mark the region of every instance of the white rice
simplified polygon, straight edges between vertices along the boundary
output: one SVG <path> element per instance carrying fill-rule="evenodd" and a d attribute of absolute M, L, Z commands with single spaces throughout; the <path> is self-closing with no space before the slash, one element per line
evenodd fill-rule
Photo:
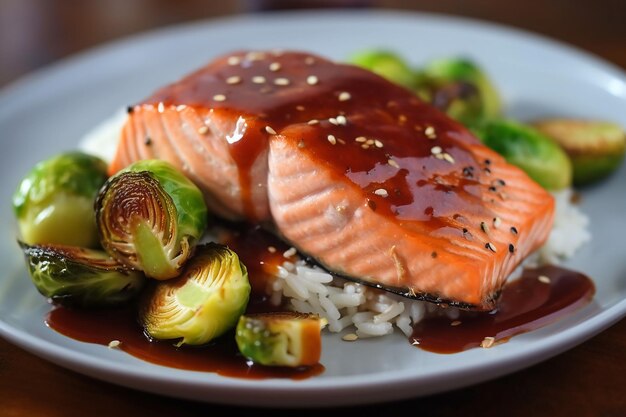
<path fill-rule="evenodd" d="M 284 254 L 295 261 L 286 262 L 278 268 L 276 279 L 269 288 L 270 302 L 277 306 L 284 302 L 295 311 L 317 314 L 328 321 L 327 329 L 334 333 L 344 332 L 355 333 L 359 338 L 378 337 L 393 333 L 396 328 L 407 336 L 411 335 L 413 325 L 419 322 L 427 312 L 440 311 L 454 321 L 458 316 L 460 310 L 453 308 L 443 309 L 430 303 L 410 299 L 360 284 L 335 278 L 320 268 L 308 265 L 303 260 L 296 260 L 294 249 Z M 546 244 L 532 256 L 524 262 L 525 266 L 559 262 L 572 256 L 584 244 L 590 240 L 591 236 L 588 230 L 589 219 L 577 206 L 571 203 L 572 189 L 554 193 L 556 208 L 554 227 Z M 84 137 L 79 146 L 83 151 L 99 156 L 109 162 L 113 157 L 120 130 L 126 116 L 124 111 L 119 111 L 111 118 L 105 121 Z M 520 267 L 509 279 L 521 271 Z"/>

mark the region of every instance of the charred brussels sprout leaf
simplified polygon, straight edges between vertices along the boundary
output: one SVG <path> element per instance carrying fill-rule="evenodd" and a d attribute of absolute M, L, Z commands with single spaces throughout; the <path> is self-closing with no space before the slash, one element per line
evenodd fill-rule
<path fill-rule="evenodd" d="M 22 240 L 29 244 L 59 244 L 86 247 L 97 247 L 99 242 L 93 209 L 94 200 L 100 188 L 107 178 L 105 162 L 96 157 L 78 152 L 72 152 L 59 155 L 38 163 L 21 182 L 13 197 L 13 206 Z"/>
<path fill-rule="evenodd" d="M 235 326 L 241 314 L 245 311 L 251 289 L 246 268 L 239 260 L 237 254 L 224 246 L 216 244 L 200 245 L 193 258 L 187 263 L 181 276 L 175 279 L 156 283 L 153 289 L 142 303 L 141 320 L 148 335 L 156 339 L 179 339 L 177 345 L 198 345 L 205 344 Z"/>
<path fill-rule="evenodd" d="M 573 166 L 573 180 L 575 185 L 584 185 L 598 181 L 606 177 L 616 170 L 623 161 L 626 150 L 626 135 L 622 127 L 614 123 L 599 121 L 568 119 L 547 119 L 538 121 L 533 124 L 537 129 L 558 143 L 571 158 Z"/>
<path fill-rule="evenodd" d="M 351 58 L 351 62 L 361 67 L 369 70 L 383 77 L 392 82 L 403 86 L 410 89 L 416 88 L 416 76 L 408 64 L 399 56 L 389 51 L 381 50 L 367 50 L 356 54 Z"/>
<path fill-rule="evenodd" d="M 501 111 L 501 102 L 498 91 L 485 72 L 471 60 L 450 58 L 432 61 L 420 71 L 417 92 L 421 97 L 463 124 L 471 126 L 500 115 Z"/>
<path fill-rule="evenodd" d="M 499 120 L 484 123 L 473 130 L 483 143 L 503 156 L 508 162 L 521 168 L 534 180 L 547 190 L 558 190 L 571 186 L 572 178 L 572 165 L 566 153 L 552 140 L 531 127 L 514 121 L 506 120 Z"/>
<path fill-rule="evenodd" d="M 141 272 L 128 270 L 103 251 L 60 245 L 31 245 L 20 243 L 25 255 L 27 264 L 32 281 L 40 293 L 58 303 L 64 305 L 86 307 L 97 307 L 118 305 L 131 299 L 140 291 L 146 279 Z"/>
<path fill-rule="evenodd" d="M 167 162 L 158 160 L 138 161 L 110 178 L 100 192 L 96 202 L 96 218 L 103 247 L 113 256 L 127 266 L 144 271 L 147 276 L 158 279 L 169 279 L 178 275 L 182 266 L 192 254 L 195 245 L 202 235 L 207 225 L 207 210 L 202 193 L 192 182 Z"/>
<path fill-rule="evenodd" d="M 319 362 L 321 353 L 321 330 L 323 326 L 322 320 L 316 315 L 291 312 L 283 312 L 281 313 L 266 313 L 241 316 L 239 320 L 236 331 L 236 340 L 239 350 L 246 358 L 262 365 L 295 367 L 302 366 L 310 366 Z"/>

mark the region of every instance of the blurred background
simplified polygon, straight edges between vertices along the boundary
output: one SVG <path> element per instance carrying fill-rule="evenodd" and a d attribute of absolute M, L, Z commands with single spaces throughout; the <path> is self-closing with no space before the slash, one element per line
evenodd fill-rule
<path fill-rule="evenodd" d="M 484 0 L 270 0 L 241 0 L 223 1 L 201 0 L 0 0 L 0 86 L 6 85 L 22 75 L 49 63 L 93 46 L 140 32 L 168 25 L 247 13 L 259 13 L 283 9 L 304 9 L 337 7 L 348 8 L 386 8 L 441 13 L 487 20 L 537 32 L 585 49 L 626 69 L 626 0 L 532 0 L 518 1 Z"/>

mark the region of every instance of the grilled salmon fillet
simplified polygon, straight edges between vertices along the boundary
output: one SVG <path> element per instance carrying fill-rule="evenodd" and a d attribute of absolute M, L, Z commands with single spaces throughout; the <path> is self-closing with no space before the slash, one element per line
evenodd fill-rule
<path fill-rule="evenodd" d="M 492 309 L 503 283 L 520 262 L 545 241 L 553 225 L 554 199 L 524 173 L 479 142 L 468 130 L 405 90 L 368 71 L 301 52 L 240 52 L 221 57 L 176 83 L 157 91 L 153 96 L 131 108 L 110 170 L 111 174 L 139 159 L 162 158 L 176 165 L 203 190 L 210 208 L 225 218 L 271 225 L 282 237 L 334 273 L 411 297 L 483 310 Z"/>

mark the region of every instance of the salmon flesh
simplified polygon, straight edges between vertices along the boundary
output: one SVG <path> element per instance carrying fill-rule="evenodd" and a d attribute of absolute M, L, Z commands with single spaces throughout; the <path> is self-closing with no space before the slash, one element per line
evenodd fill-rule
<path fill-rule="evenodd" d="M 243 52 L 223 56 L 179 81 L 160 90 L 147 99 L 131 107 L 110 170 L 112 174 L 137 160 L 155 158 L 167 160 L 179 168 L 204 191 L 209 208 L 224 218 L 271 226 L 280 236 L 332 272 L 409 297 L 481 310 L 491 310 L 508 275 L 532 252 L 545 241 L 551 229 L 554 215 L 554 198 L 525 174 L 479 142 L 466 128 L 417 98 L 413 93 L 365 70 L 301 52 Z"/>

